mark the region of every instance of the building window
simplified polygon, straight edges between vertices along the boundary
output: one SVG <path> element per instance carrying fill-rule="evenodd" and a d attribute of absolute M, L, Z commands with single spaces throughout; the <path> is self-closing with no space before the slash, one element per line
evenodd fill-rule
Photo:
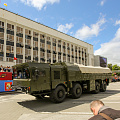
<path fill-rule="evenodd" d="M 58 55 L 58 62 L 61 62 L 61 55 Z"/>
<path fill-rule="evenodd" d="M 25 34 L 27 35 L 31 35 L 31 31 L 27 29 L 25 29 Z"/>
<path fill-rule="evenodd" d="M 9 62 L 13 62 L 13 58 L 7 57 L 6 56 L 6 61 Z"/>
<path fill-rule="evenodd" d="M 33 56 L 36 57 L 38 56 L 38 51 L 34 50 L 33 51 Z"/>
<path fill-rule="evenodd" d="M 56 54 L 53 54 L 53 60 L 56 60 Z"/>
<path fill-rule="evenodd" d="M 38 41 L 33 41 L 33 47 L 38 47 Z"/>
<path fill-rule="evenodd" d="M 74 63 L 74 58 L 72 56 L 72 63 Z"/>
<path fill-rule="evenodd" d="M 21 59 L 17 59 L 16 62 L 17 64 L 22 63 L 23 63 L 23 60 Z"/>
<path fill-rule="evenodd" d="M 50 50 L 51 50 L 51 45 L 47 44 L 47 49 Z"/>
<path fill-rule="evenodd" d="M 61 52 L 61 47 L 58 47 L 58 52 Z"/>
<path fill-rule="evenodd" d="M 0 28 L 4 28 L 4 22 L 0 21 Z"/>
<path fill-rule="evenodd" d="M 41 51 L 40 54 L 41 58 L 45 58 L 45 52 Z"/>
<path fill-rule="evenodd" d="M 56 46 L 53 46 L 53 51 L 56 51 Z"/>
<path fill-rule="evenodd" d="M 31 49 L 25 49 L 25 55 L 31 56 Z"/>
<path fill-rule="evenodd" d="M 77 63 L 77 58 L 75 58 L 75 63 Z"/>
<path fill-rule="evenodd" d="M 38 36 L 39 34 L 35 32 L 33 32 L 33 37 L 38 38 Z"/>
<path fill-rule="evenodd" d="M 14 41 L 14 36 L 10 34 L 7 34 L 7 41 L 15 42 Z"/>
<path fill-rule="evenodd" d="M 0 32 L 0 39 L 4 40 L 4 32 Z"/>
<path fill-rule="evenodd" d="M 31 46 L 31 40 L 27 39 L 25 39 L 25 44 Z"/>
<path fill-rule="evenodd" d="M 70 57 L 67 57 L 67 62 L 70 62 Z"/>
<path fill-rule="evenodd" d="M 40 47 L 45 49 L 45 43 L 40 43 Z"/>
<path fill-rule="evenodd" d="M 3 52 L 3 44 L 0 43 L 0 52 Z"/>
<path fill-rule="evenodd" d="M 16 52 L 17 54 L 21 54 L 22 56 L 23 52 L 23 48 L 17 47 L 16 48 Z"/>
<path fill-rule="evenodd" d="M 79 59 L 79 64 L 81 64 L 81 59 Z"/>
<path fill-rule="evenodd" d="M 25 59 L 25 62 L 31 62 L 31 60 Z M 21 63 L 21 59 L 19 59 L 19 63 Z"/>
<path fill-rule="evenodd" d="M 18 26 L 16 28 L 16 32 L 19 33 L 23 33 L 23 28 L 22 28 Z"/>
<path fill-rule="evenodd" d="M 63 62 L 66 62 L 66 56 L 63 56 Z"/>
<path fill-rule="evenodd" d="M 23 38 L 19 37 L 16 37 L 16 42 L 19 43 L 23 43 Z"/>
<path fill-rule="evenodd" d="M 6 53 L 14 53 L 14 46 L 11 46 L 7 45 L 6 48 Z"/>
<path fill-rule="evenodd" d="M 3 61 L 3 57 L 0 57 L 0 61 Z"/>
<path fill-rule="evenodd" d="M 7 29 L 10 30 L 14 31 L 14 25 L 7 23 Z"/>

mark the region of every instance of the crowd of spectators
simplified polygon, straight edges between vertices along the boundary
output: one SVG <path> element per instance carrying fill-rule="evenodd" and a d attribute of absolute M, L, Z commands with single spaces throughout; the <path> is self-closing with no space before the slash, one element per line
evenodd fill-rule
<path fill-rule="evenodd" d="M 13 70 L 12 67 L 9 66 L 5 67 L 4 68 L 1 64 L 0 71 L 1 72 L 12 72 L 13 74 Z"/>

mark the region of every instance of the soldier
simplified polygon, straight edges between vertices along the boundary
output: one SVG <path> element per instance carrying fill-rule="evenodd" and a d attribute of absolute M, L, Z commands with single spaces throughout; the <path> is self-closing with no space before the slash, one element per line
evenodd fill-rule
<path fill-rule="evenodd" d="M 94 116 L 89 119 L 90 120 L 116 120 L 114 119 L 119 120 L 120 120 L 120 110 L 115 110 L 109 107 L 105 106 L 103 102 L 99 100 L 94 100 L 96 101 L 92 101 L 90 105 L 90 108 L 94 115 Z"/>

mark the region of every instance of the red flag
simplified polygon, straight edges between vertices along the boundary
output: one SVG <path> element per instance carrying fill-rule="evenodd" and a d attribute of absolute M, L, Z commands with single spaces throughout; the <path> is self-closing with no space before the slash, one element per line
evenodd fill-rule
<path fill-rule="evenodd" d="M 17 60 L 16 56 L 15 58 L 14 56 L 14 60 Z"/>

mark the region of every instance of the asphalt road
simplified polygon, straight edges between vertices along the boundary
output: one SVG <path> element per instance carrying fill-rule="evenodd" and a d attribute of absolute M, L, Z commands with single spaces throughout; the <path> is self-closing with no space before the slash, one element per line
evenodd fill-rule
<path fill-rule="evenodd" d="M 76 120 L 86 120 L 91 117 L 93 116 L 93 115 L 90 110 L 89 105 L 91 101 L 99 99 L 103 101 L 105 104 L 106 105 L 112 108 L 120 110 L 120 82 L 115 82 L 117 83 L 110 83 L 110 85 L 108 87 L 106 92 L 101 92 L 98 94 L 84 94 L 80 97 L 82 98 L 76 99 L 66 98 L 64 102 L 59 104 L 52 103 L 49 99 L 50 98 L 46 98 L 41 100 L 36 100 L 35 97 L 25 94 L 20 92 L 0 93 L 0 120 Z"/>

